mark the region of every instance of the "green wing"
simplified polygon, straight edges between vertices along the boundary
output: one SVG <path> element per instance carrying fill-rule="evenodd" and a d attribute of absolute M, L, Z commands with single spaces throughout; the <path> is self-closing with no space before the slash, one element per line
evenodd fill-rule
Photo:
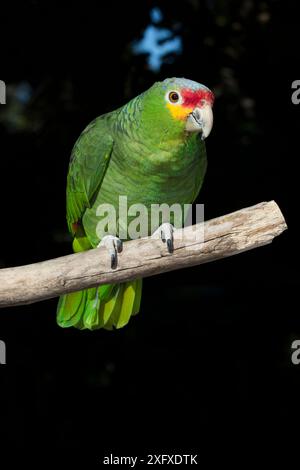
<path fill-rule="evenodd" d="M 107 123 L 107 114 L 92 121 L 82 133 L 74 146 L 71 156 L 67 181 L 67 220 L 70 232 L 79 238 L 84 236 L 80 223 L 86 209 L 90 207 L 99 190 L 109 162 L 112 153 L 113 145 L 113 139 L 109 131 Z"/>

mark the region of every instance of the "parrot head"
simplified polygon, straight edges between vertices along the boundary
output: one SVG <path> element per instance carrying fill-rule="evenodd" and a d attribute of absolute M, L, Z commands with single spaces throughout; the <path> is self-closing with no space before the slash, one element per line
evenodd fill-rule
<path fill-rule="evenodd" d="M 168 132 L 173 135 L 181 133 L 185 135 L 199 133 L 203 141 L 210 134 L 213 123 L 213 116 L 212 109 L 214 98 L 212 91 L 205 86 L 201 84 L 191 80 L 183 78 L 170 78 L 156 83 L 146 92 L 145 101 L 148 117 L 155 126 L 160 128 L 163 132 Z"/>

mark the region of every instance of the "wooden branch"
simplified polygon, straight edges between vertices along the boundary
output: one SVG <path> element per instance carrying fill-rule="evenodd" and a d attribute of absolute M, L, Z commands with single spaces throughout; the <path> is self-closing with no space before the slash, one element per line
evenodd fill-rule
<path fill-rule="evenodd" d="M 166 245 L 159 240 L 148 238 L 139 239 L 126 242 L 123 251 L 118 257 L 118 269 L 110 269 L 110 258 L 105 248 L 103 247 L 34 264 L 19 267 L 0 269 L 0 307 L 10 306 L 31 303 L 58 296 L 65 293 L 102 284 L 121 282 L 209 262 L 243 252 L 272 242 L 273 238 L 279 235 L 287 228 L 283 215 L 275 202 L 271 201 L 258 204 L 212 220 L 176 231 L 174 235 L 174 252 L 169 255 Z M 204 241 L 195 238 L 195 234 L 199 234 L 204 227 Z"/>

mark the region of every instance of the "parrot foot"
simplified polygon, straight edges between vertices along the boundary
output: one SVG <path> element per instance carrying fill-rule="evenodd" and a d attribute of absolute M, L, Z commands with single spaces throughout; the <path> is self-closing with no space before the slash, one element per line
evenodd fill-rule
<path fill-rule="evenodd" d="M 98 247 L 105 246 L 107 249 L 109 253 L 111 260 L 111 269 L 115 269 L 117 266 L 117 254 L 121 252 L 123 248 L 123 243 L 121 239 L 115 236 L 109 235 L 105 235 L 102 239 L 98 245 Z"/>
<path fill-rule="evenodd" d="M 168 223 L 164 223 L 152 234 L 152 238 L 157 238 L 159 237 L 162 241 L 167 243 L 168 252 L 171 253 L 174 251 L 173 232 L 174 234 L 175 229 L 172 224 Z"/>

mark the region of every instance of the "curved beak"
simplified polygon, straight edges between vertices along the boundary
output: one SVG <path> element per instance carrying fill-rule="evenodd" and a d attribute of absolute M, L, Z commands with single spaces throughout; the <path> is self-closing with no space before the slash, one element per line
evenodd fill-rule
<path fill-rule="evenodd" d="M 208 137 L 211 131 L 213 124 L 213 114 L 211 104 L 206 103 L 200 107 L 196 107 L 193 111 L 188 117 L 186 122 L 186 126 L 185 128 L 187 132 L 201 132 L 201 139 L 203 140 Z"/>

